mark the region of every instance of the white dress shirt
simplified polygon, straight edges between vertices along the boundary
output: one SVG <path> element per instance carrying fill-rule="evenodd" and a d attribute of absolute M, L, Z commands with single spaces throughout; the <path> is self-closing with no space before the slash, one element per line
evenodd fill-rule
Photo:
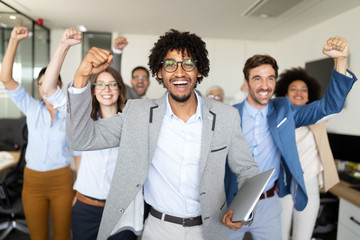
<path fill-rule="evenodd" d="M 200 96 L 195 92 L 198 101 L 196 113 L 186 122 L 176 117 L 173 113 L 167 97 L 166 102 L 166 108 L 157 144 L 149 171 L 149 174 L 144 186 L 144 193 L 145 201 L 154 208 L 164 213 L 180 217 L 193 217 L 201 214 L 199 195 L 201 138 L 202 128 L 202 101 Z"/>

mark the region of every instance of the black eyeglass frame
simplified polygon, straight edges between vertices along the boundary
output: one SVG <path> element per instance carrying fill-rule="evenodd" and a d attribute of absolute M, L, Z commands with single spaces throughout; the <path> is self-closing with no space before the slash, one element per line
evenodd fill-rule
<path fill-rule="evenodd" d="M 172 59 L 168 59 L 162 62 L 161 63 L 163 68 L 166 72 L 171 73 L 175 72 L 178 68 L 178 64 L 181 63 L 181 66 L 184 71 L 189 72 L 193 71 L 195 69 L 196 65 L 196 64 L 198 61 L 199 60 L 189 59 L 184 59 L 183 61 L 179 62 L 176 61 Z M 170 71 L 166 70 L 165 66 L 164 65 L 166 61 L 172 61 L 176 63 L 176 67 L 174 71 Z M 183 65 L 184 63 L 185 62 L 190 60 L 194 62 L 194 67 L 190 70 L 185 70 Z"/>

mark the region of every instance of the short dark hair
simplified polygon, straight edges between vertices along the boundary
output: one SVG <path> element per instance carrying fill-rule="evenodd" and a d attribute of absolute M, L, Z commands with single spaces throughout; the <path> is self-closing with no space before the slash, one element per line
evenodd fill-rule
<path fill-rule="evenodd" d="M 148 79 L 150 75 L 149 72 L 145 67 L 141 66 L 138 66 L 136 67 L 132 70 L 131 76 L 133 79 L 133 76 L 134 72 L 138 70 L 142 70 L 146 71 Z"/>
<path fill-rule="evenodd" d="M 185 52 L 195 60 L 197 60 L 196 66 L 199 72 L 202 76 L 197 78 L 197 83 L 200 83 L 202 81 L 203 77 L 207 77 L 210 69 L 209 64 L 208 53 L 205 42 L 198 36 L 189 32 L 182 32 L 172 29 L 159 38 L 159 39 L 154 45 L 150 52 L 149 61 L 148 65 L 152 73 L 152 76 L 155 77 L 160 84 L 164 84 L 162 80 L 158 78 L 157 74 L 162 67 L 161 63 L 168 52 L 169 51 L 177 50 L 184 54 Z"/>
<path fill-rule="evenodd" d="M 303 68 L 299 67 L 297 68 L 292 68 L 288 70 L 286 70 L 279 76 L 279 80 L 277 81 L 274 93 L 276 97 L 284 96 L 288 93 L 288 89 L 290 84 L 295 81 L 299 80 L 303 81 L 306 85 L 308 89 L 308 99 L 309 99 L 308 103 L 315 101 L 320 99 L 321 86 L 319 82 L 313 77 L 309 75 L 307 71 Z"/>
<path fill-rule="evenodd" d="M 269 55 L 261 55 L 257 54 L 259 55 L 255 55 L 248 59 L 247 60 L 245 64 L 243 69 L 244 77 L 247 80 L 245 81 L 249 81 L 249 78 L 250 70 L 259 66 L 266 64 L 270 64 L 275 71 L 275 78 L 279 77 L 278 76 L 278 67 L 277 63 L 275 59 Z"/>
<path fill-rule="evenodd" d="M 99 116 L 102 117 L 102 115 L 99 102 L 96 98 L 95 91 L 95 86 L 93 85 L 96 81 L 98 77 L 101 73 L 106 72 L 112 75 L 118 85 L 119 89 L 119 94 L 120 92 L 117 102 L 117 110 L 118 112 L 122 112 L 122 110 L 124 107 L 126 103 L 126 90 L 125 85 L 119 72 L 113 68 L 112 67 L 108 67 L 107 69 L 96 74 L 91 75 L 90 78 L 91 89 L 92 99 L 92 108 L 90 116 L 94 121 L 98 120 Z"/>
<path fill-rule="evenodd" d="M 39 73 L 37 78 L 37 82 L 39 82 L 40 78 L 45 74 L 47 67 L 45 67 L 41 69 Z M 62 83 L 62 82 L 60 74 L 59 73 L 58 80 L 61 85 Z"/>

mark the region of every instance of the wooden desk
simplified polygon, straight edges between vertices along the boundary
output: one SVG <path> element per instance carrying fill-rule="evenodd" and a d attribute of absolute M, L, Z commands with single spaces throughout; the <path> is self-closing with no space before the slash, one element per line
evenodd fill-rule
<path fill-rule="evenodd" d="M 341 180 L 340 182 L 329 190 L 331 193 L 340 198 L 342 198 L 350 202 L 358 207 L 360 207 L 360 191 L 350 188 L 351 184 Z"/>
<path fill-rule="evenodd" d="M 2 150 L 0 153 L 0 171 L 3 171 L 17 164 L 18 161 L 21 153 L 20 151 L 8 152 L 13 158 L 13 159 L 6 158 L 2 158 L 3 155 L 4 157 L 4 153 Z M 6 155 L 6 152 L 5 153 Z"/>

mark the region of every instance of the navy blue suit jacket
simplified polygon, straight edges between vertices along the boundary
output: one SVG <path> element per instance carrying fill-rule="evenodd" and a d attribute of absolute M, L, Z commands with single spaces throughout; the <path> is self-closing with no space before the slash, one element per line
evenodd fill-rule
<path fill-rule="evenodd" d="M 290 100 L 285 97 L 279 97 L 270 100 L 267 117 L 271 134 L 281 154 L 280 169 L 280 175 L 278 180 L 277 189 L 281 198 L 291 192 L 296 210 L 303 210 L 306 206 L 308 200 L 303 177 L 303 172 L 301 167 L 296 144 L 295 133 L 295 128 L 310 125 L 315 123 L 322 118 L 328 115 L 340 112 L 342 109 L 348 94 L 353 85 L 357 79 L 354 75 L 350 72 L 354 77 L 350 78 L 333 70 L 329 86 L 321 100 L 300 106 L 293 106 Z M 232 200 L 238 190 L 237 178 L 231 171 L 227 165 L 225 177 L 225 185 L 228 205 Z M 233 106 L 237 108 L 242 119 L 244 104 L 240 103 Z"/>

